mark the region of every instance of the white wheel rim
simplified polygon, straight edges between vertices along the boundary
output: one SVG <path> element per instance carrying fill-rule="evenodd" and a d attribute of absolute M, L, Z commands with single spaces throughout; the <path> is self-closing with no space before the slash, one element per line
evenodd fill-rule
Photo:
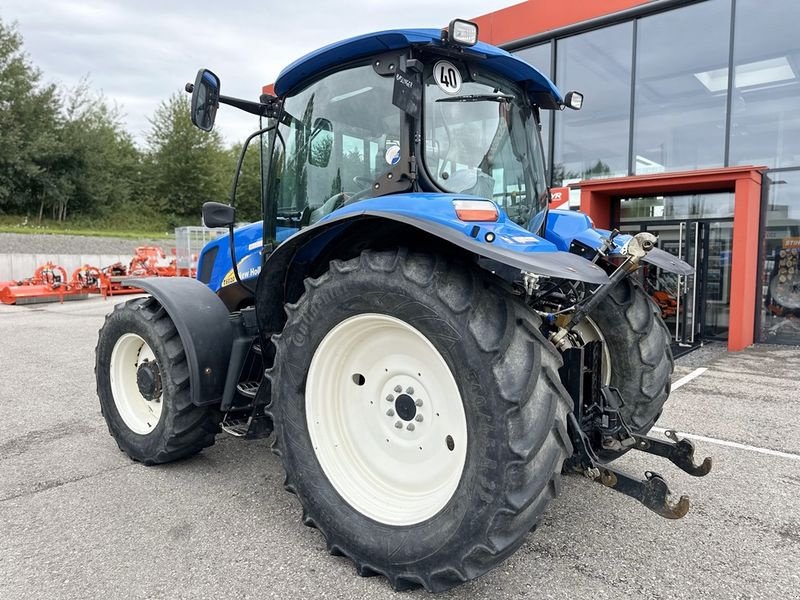
<path fill-rule="evenodd" d="M 404 321 L 385 315 L 369 313 L 348 318 L 329 331 L 315 352 L 308 372 L 305 400 L 307 426 L 317 459 L 332 485 L 351 507 L 378 522 L 398 526 L 415 524 L 431 518 L 447 505 L 458 487 L 466 460 L 467 426 L 463 403 L 455 380 L 443 357 L 423 334 Z"/>
<path fill-rule="evenodd" d="M 111 389 L 115 405 L 120 416 L 127 427 L 137 434 L 146 435 L 156 427 L 160 419 L 163 405 L 163 393 L 157 398 L 151 401 L 146 399 L 139 390 L 137 382 L 137 371 L 140 364 L 146 360 L 156 362 L 155 356 L 149 345 L 138 334 L 126 333 L 118 339 L 112 351 L 110 366 L 110 377 Z"/>
<path fill-rule="evenodd" d="M 605 385 L 610 385 L 611 381 L 611 356 L 605 339 L 598 325 L 590 317 L 585 317 L 580 323 L 573 328 L 573 331 L 578 334 L 584 344 L 595 341 L 602 342 L 602 354 L 601 379 Z"/>

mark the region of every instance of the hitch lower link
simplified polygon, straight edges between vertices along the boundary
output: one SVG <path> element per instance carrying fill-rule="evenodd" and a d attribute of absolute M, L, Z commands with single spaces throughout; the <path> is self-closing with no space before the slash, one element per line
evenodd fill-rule
<path fill-rule="evenodd" d="M 655 471 L 646 471 L 644 479 L 634 477 L 598 458 L 594 448 L 598 446 L 604 450 L 636 450 L 667 459 L 689 475 L 700 477 L 710 473 L 713 459 L 707 457 L 698 465 L 694 459 L 695 448 L 691 441 L 679 438 L 675 431 L 666 430 L 667 441 L 633 433 L 618 413 L 622 400 L 618 390 L 599 384 L 599 342 L 593 342 L 582 348 L 569 349 L 564 354 L 565 364 L 561 372 L 562 378 L 575 403 L 575 411 L 569 415 L 568 428 L 575 454 L 565 463 L 565 469 L 584 474 L 587 478 L 635 499 L 652 511 L 667 519 L 679 519 L 686 515 L 690 505 L 688 496 L 683 495 L 675 502 L 666 480 Z M 580 373 L 577 385 L 575 376 Z"/>

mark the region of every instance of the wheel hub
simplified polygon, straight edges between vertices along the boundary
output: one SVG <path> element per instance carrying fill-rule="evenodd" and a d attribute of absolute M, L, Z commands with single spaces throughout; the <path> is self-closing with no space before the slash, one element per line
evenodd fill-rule
<path fill-rule="evenodd" d="M 393 434 L 407 440 L 419 437 L 422 432 L 419 428 L 430 417 L 428 413 L 431 405 L 430 400 L 426 406 L 423 398 L 429 398 L 428 393 L 420 380 L 407 373 L 399 373 L 389 378 L 382 387 L 381 396 L 390 404 L 385 414 Z M 410 432 L 416 431 L 416 435 L 409 436 Z"/>
<path fill-rule="evenodd" d="M 152 432 L 160 421 L 164 403 L 162 399 L 163 394 L 162 377 L 154 352 L 147 342 L 136 333 L 125 333 L 116 342 L 112 351 L 109 369 L 110 384 L 115 406 L 126 426 L 136 434 L 146 435 Z"/>
<path fill-rule="evenodd" d="M 138 367 L 136 375 L 136 380 L 139 391 L 146 400 L 151 401 L 156 401 L 160 398 L 162 391 L 162 382 L 159 368 L 157 363 L 145 359 Z"/>
<path fill-rule="evenodd" d="M 395 409 L 398 416 L 403 420 L 407 422 L 413 420 L 417 412 L 414 399 L 410 396 L 406 394 L 402 394 L 395 400 Z"/>

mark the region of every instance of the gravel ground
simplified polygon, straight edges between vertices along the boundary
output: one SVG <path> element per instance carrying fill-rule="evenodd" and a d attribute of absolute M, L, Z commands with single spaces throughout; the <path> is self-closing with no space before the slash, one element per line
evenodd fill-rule
<path fill-rule="evenodd" d="M 131 239 L 107 237 L 95 237 L 72 235 L 48 234 L 30 234 L 0 233 L 0 254 L 30 253 L 35 254 L 51 254 L 55 255 L 66 254 L 133 254 L 135 247 L 150 245 L 160 246 L 168 254 L 175 245 L 174 238 L 148 239 Z"/>

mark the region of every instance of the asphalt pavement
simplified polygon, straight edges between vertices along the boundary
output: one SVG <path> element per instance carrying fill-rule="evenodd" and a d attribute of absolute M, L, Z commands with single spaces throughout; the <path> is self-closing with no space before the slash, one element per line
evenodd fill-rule
<path fill-rule="evenodd" d="M 269 440 L 245 442 L 220 435 L 215 446 L 184 462 L 149 468 L 130 462 L 108 434 L 94 390 L 94 348 L 103 317 L 118 300 L 95 299 L 70 303 L 0 308 L 0 599 L 57 598 L 190 598 L 432 598 L 424 590 L 395 594 L 381 577 L 361 579 L 347 560 L 328 555 L 320 533 L 301 524 L 299 502 L 283 490 L 280 460 L 269 452 Z M 687 493 L 693 504 L 688 516 L 678 521 L 666 521 L 623 496 L 578 476 L 568 476 L 540 526 L 510 560 L 488 575 L 439 596 L 443 598 L 638 598 L 800 599 L 800 348 L 758 345 L 741 353 L 707 352 L 703 361 L 680 359 L 674 378 L 676 382 L 697 368 L 708 369 L 675 390 L 657 426 L 696 435 L 698 454 L 714 456 L 713 473 L 702 479 L 693 478 L 654 457 L 627 455 L 619 465 L 642 474 L 647 468 L 664 474 L 675 494 Z"/>

